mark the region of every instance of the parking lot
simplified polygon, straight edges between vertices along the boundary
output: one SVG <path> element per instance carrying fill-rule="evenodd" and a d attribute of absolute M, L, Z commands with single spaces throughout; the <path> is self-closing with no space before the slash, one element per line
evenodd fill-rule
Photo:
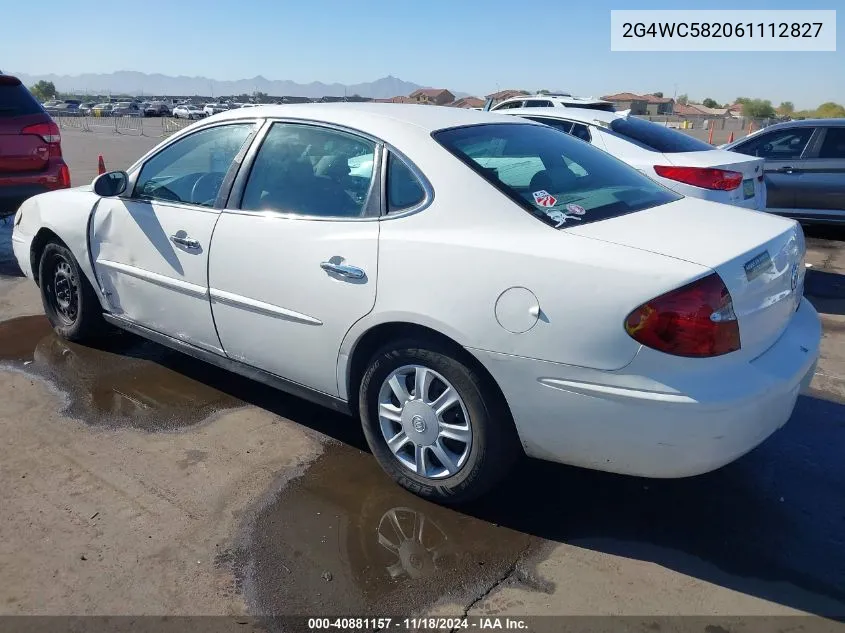
<path fill-rule="evenodd" d="M 5 405 L 0 413 L 0 568 L 15 581 L 0 584 L 0 614 L 313 614 L 330 608 L 334 615 L 397 616 L 401 614 L 629 615 L 646 625 L 658 616 L 697 615 L 715 626 L 721 616 L 812 614 L 845 616 L 845 237 L 837 230 L 808 229 L 807 293 L 823 317 L 822 357 L 809 395 L 801 397 L 791 421 L 754 452 L 715 473 L 683 480 L 646 480 L 529 461 L 497 493 L 458 512 L 422 501 L 391 483 L 367 452 L 358 422 L 127 335 L 115 335 L 94 349 L 65 342 L 51 332 L 34 285 L 17 272 L 10 251 L 11 223 L 0 221 L 0 347 Z M 109 169 L 125 168 L 161 140 L 151 122 L 147 135 L 61 131 L 74 185 L 89 183 L 96 174 L 100 153 Z"/>

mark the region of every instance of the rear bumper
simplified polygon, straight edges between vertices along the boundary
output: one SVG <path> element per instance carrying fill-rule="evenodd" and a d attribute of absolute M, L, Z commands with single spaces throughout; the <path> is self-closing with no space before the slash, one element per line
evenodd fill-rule
<path fill-rule="evenodd" d="M 645 349 L 623 370 L 612 372 L 590 370 L 514 356 L 471 350 L 494 376 L 503 391 L 511 409 L 523 447 L 529 456 L 611 472 L 657 478 L 678 478 L 704 473 L 728 464 L 759 445 L 790 418 L 799 393 L 809 385 L 817 364 L 822 324 L 811 304 L 804 299 L 788 328 L 771 348 L 753 361 L 720 362 L 709 365 L 715 369 L 682 375 L 673 370 L 659 376 L 652 358 L 643 360 L 640 356 L 660 353 Z"/>

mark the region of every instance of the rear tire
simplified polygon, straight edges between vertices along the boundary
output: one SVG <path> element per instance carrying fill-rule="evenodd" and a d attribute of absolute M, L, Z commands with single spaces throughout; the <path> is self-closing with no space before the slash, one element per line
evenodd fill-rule
<path fill-rule="evenodd" d="M 57 334 L 68 340 L 77 342 L 95 338 L 105 333 L 108 329 L 102 315 L 102 308 L 93 288 L 69 249 L 58 243 L 50 242 L 45 247 L 40 260 L 38 274 L 43 306 L 47 317 Z"/>
<path fill-rule="evenodd" d="M 359 392 L 359 405 L 364 433 L 371 450 L 383 469 L 400 485 L 421 497 L 445 504 L 463 503 L 484 495 L 506 475 L 521 454 L 520 444 L 506 404 L 498 391 L 487 378 L 468 365 L 455 350 L 436 341 L 419 341 L 405 340 L 385 347 L 375 354 L 364 373 Z"/>

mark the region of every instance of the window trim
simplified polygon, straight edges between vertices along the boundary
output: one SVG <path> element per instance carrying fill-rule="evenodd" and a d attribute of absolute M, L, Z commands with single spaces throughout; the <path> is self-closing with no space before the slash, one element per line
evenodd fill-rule
<path fill-rule="evenodd" d="M 229 214 L 267 217 L 294 220 L 341 222 L 356 222 L 377 221 L 381 218 L 384 206 L 382 193 L 383 187 L 379 186 L 383 181 L 383 141 L 362 131 L 336 124 L 313 120 L 282 117 L 267 117 L 264 121 L 260 134 L 256 135 L 242 162 L 222 211 Z M 321 128 L 341 132 L 375 143 L 374 154 L 373 176 L 366 206 L 363 215 L 356 217 L 310 215 L 278 211 L 270 209 L 258 210 L 241 209 L 241 206 L 247 183 L 261 146 L 272 128 L 277 123 Z"/>
<path fill-rule="evenodd" d="M 263 124 L 262 119 L 236 119 L 232 120 L 221 121 L 199 127 L 187 133 L 176 135 L 164 145 L 155 147 L 127 170 L 128 177 L 126 191 L 118 197 L 135 203 L 158 204 L 167 204 L 187 207 L 194 210 L 198 209 L 219 212 L 224 208 L 227 199 L 230 194 L 231 184 L 235 177 L 248 150 L 254 141 Z M 138 177 L 147 163 L 179 141 L 202 131 L 218 127 L 251 124 L 253 127 L 238 152 L 233 159 L 225 175 L 213 205 L 207 206 L 180 201 L 140 198 L 135 195 Z"/>

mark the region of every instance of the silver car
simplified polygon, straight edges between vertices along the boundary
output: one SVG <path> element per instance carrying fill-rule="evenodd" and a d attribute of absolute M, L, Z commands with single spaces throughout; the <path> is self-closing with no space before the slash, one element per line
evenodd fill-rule
<path fill-rule="evenodd" d="M 804 222 L 845 223 L 845 119 L 807 119 L 776 124 L 722 147 L 729 150 L 765 159 L 765 178 L 767 185 L 767 211 L 790 217 Z"/>

